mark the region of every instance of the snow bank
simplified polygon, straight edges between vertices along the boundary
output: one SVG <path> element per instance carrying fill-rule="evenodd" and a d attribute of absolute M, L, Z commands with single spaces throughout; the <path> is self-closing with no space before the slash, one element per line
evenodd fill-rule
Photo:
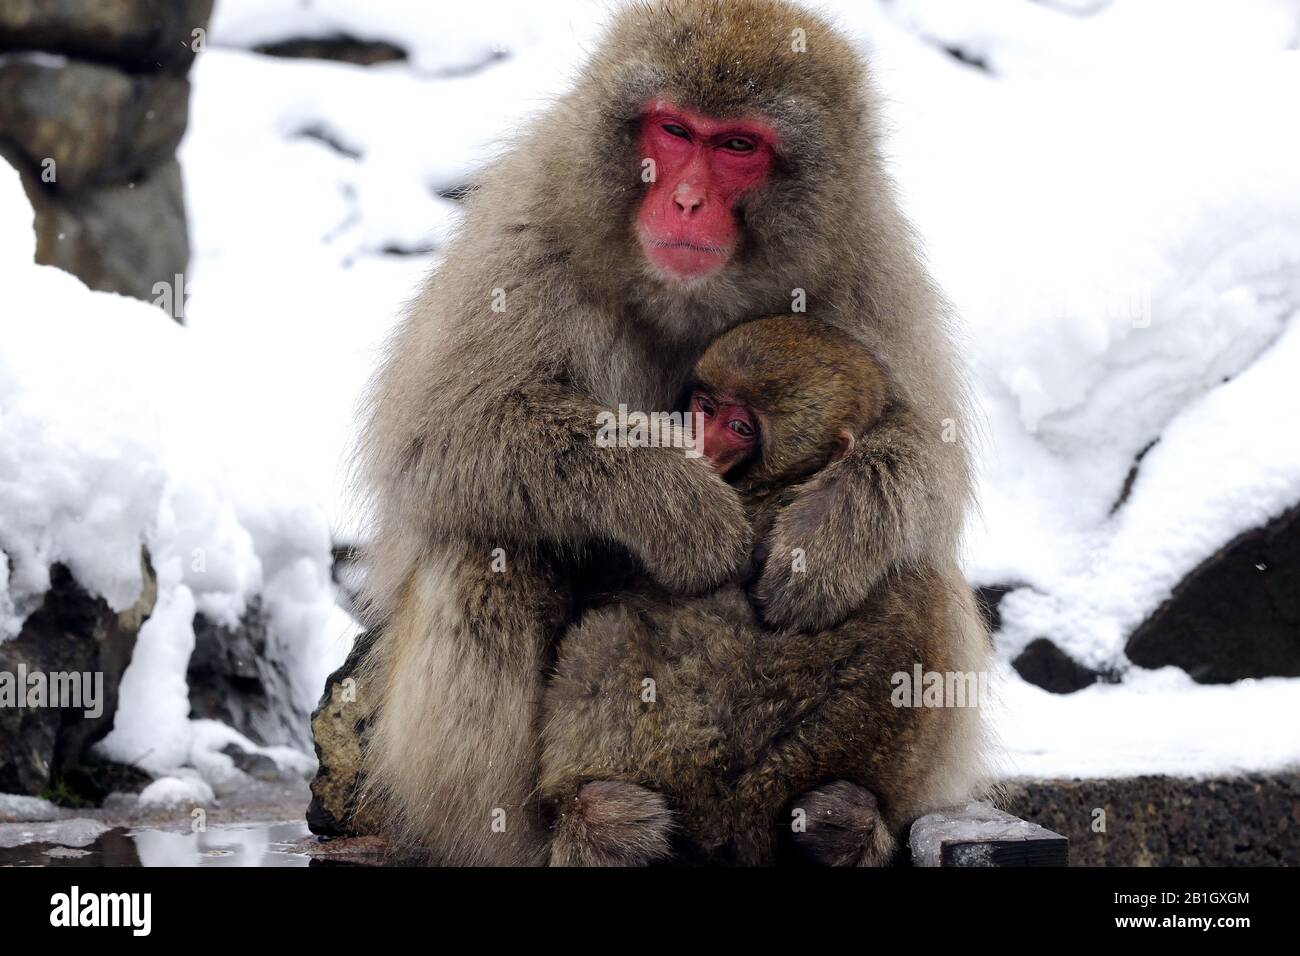
<path fill-rule="evenodd" d="M 1154 670 L 1134 669 L 1121 684 L 1098 684 L 1070 695 L 1055 695 L 1018 679 L 1010 668 L 998 683 L 1002 750 L 999 769 L 1008 777 L 1045 778 L 1127 777 L 1154 774 L 1193 776 L 1286 770 L 1300 763 L 1300 741 L 1284 728 L 1295 726 L 1295 715 L 1300 712 L 1300 680 L 1276 678 L 1243 681 L 1230 685 L 1199 685 L 1177 667 Z"/>
<path fill-rule="evenodd" d="M 1284 417 L 1300 403 L 1294 325 L 1300 310 L 1300 128 L 1283 120 L 1300 91 L 1300 55 L 1292 52 L 1300 35 L 1300 12 L 1269 2 L 1243 4 L 1235 28 L 1224 28 L 1224 8 L 1216 5 L 1115 2 L 1092 17 L 1076 17 L 1036 4 L 1011 1 L 987 4 L 898 4 L 844 8 L 842 19 L 862 36 L 887 97 L 890 157 L 935 271 L 961 317 L 985 428 L 981 443 L 981 518 L 970 527 L 967 571 L 974 584 L 1024 585 L 1004 600 L 999 647 L 1010 658 L 1033 638 L 1047 636 L 1089 666 L 1124 669 L 1123 641 L 1184 575 L 1239 533 L 1258 526 L 1300 501 L 1300 436 Z M 1019 49 L 1036 65 L 990 75 L 942 52 L 978 28 L 985 57 Z M 1130 471 L 1147 448 L 1128 498 L 1120 504 Z M 1206 70 L 1204 54 L 1217 35 L 1216 69 Z M 1169 30 L 1185 43 L 1163 42 Z"/>
<path fill-rule="evenodd" d="M 1091 0 L 1090 16 L 1066 15 L 1047 4 L 1022 0 L 893 0 L 884 7 L 897 23 L 936 46 L 957 50 L 1000 75 L 1037 78 L 1058 76 L 1064 72 L 1095 75 L 1112 69 L 1148 69 L 1169 63 L 1189 68 L 1233 58 L 1252 58 L 1259 54 L 1297 48 L 1296 7 L 1288 0 L 1159 0 Z"/>
<path fill-rule="evenodd" d="M 139 551 L 147 545 L 159 579 L 156 612 L 142 629 L 123 683 L 113 731 L 101 744 L 106 756 L 160 773 L 195 762 L 185 671 L 194 642 L 192 622 L 196 610 L 232 626 L 255 595 L 261 595 L 269 613 L 272 652 L 287 662 L 298 702 L 313 706 L 327 673 L 344 657 L 356 628 L 336 607 L 330 574 L 331 538 L 327 515 L 275 450 L 279 435 L 292 430 L 292 409 L 277 407 L 241 377 L 238 356 L 177 325 L 162 309 L 119 296 L 92 292 L 67 273 L 33 264 L 32 213 L 14 169 L 0 163 L 0 269 L 6 277 L 0 336 L 0 547 L 13 569 L 0 584 L 0 639 L 12 637 L 47 587 L 50 564 L 67 563 L 77 580 L 119 610 L 132 604 L 141 590 Z"/>

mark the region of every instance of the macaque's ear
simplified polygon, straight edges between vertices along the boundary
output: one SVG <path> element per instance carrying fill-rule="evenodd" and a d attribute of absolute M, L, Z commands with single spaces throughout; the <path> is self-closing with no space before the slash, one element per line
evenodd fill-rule
<path fill-rule="evenodd" d="M 831 457 L 832 462 L 838 461 L 852 452 L 855 446 L 855 438 L 851 431 L 846 428 L 842 428 L 837 437 L 837 446 Z"/>

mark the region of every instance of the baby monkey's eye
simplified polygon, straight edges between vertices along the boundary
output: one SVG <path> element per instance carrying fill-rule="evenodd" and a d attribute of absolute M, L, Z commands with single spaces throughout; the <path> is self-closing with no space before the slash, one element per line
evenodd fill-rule
<path fill-rule="evenodd" d="M 728 426 L 734 433 L 746 438 L 752 437 L 754 433 L 753 429 L 750 424 L 742 420 L 737 419 L 730 422 Z"/>

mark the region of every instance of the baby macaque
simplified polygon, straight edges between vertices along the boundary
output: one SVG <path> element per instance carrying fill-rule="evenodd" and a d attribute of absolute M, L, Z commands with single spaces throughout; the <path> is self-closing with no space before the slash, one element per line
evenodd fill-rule
<path fill-rule="evenodd" d="M 794 859 L 841 865 L 878 865 L 892 860 L 901 829 L 922 813 L 969 796 L 980 771 L 981 723 L 976 690 L 986 666 L 987 638 L 968 586 L 954 566 L 900 567 L 884 578 L 863 605 L 837 627 L 815 632 L 780 632 L 764 629 L 749 598 L 749 575 L 704 597 L 676 598 L 644 576 L 592 605 L 562 639 L 544 701 L 540 791 L 553 813 L 552 865 L 635 865 L 663 861 L 763 865 Z M 788 494 L 815 476 L 833 483 L 835 464 L 889 407 L 888 386 L 871 354 L 851 336 L 808 318 L 778 317 L 752 321 L 721 336 L 697 363 L 689 408 L 704 417 L 704 457 L 740 492 L 760 543 Z M 959 694 L 924 706 L 920 685 L 903 698 L 900 685 L 936 671 Z M 795 552 L 788 559 L 810 566 L 824 556 Z M 827 508 L 836 500 L 825 485 Z"/>

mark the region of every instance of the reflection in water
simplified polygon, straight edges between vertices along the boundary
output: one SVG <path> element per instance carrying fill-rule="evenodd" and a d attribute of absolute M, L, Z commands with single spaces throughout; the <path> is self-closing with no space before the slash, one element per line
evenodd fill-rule
<path fill-rule="evenodd" d="M 294 846 L 310 834 L 304 821 L 211 825 L 204 832 L 142 828 L 109 830 L 92 843 L 85 845 L 83 853 L 72 855 L 47 843 L 23 845 L 0 850 L 0 866 L 172 866 L 288 867 L 309 865 L 311 859 Z"/>
<path fill-rule="evenodd" d="M 210 826 L 206 832 L 170 832 L 158 830 L 131 831 L 142 866 L 224 866 L 247 867 L 270 866 L 305 866 L 310 861 L 306 855 L 289 851 L 290 845 L 309 835 L 304 822 L 237 826 Z"/>

